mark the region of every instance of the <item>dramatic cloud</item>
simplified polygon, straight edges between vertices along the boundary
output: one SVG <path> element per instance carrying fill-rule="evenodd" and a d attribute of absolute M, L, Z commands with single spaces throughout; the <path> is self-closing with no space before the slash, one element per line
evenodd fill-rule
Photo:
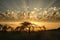
<path fill-rule="evenodd" d="M 1 21 L 2 19 L 6 20 L 10 19 L 8 20 L 18 20 L 27 19 L 41 21 L 39 20 L 46 21 L 59 21 L 60 19 L 60 9 L 56 11 L 51 10 L 48 8 L 52 7 L 56 7 L 59 8 L 60 6 L 60 0 L 0 0 L 0 11 L 6 11 L 4 12 L 0 12 L 0 17 Z M 41 11 L 40 8 L 46 8 L 48 9 L 45 11 L 42 9 Z M 8 12 L 7 10 L 12 10 Z M 27 13 L 27 11 L 28 11 L 28 12 Z M 38 11 L 38 12 L 37 13 L 37 11 Z M 46 12 L 47 11 L 47 14 Z"/>

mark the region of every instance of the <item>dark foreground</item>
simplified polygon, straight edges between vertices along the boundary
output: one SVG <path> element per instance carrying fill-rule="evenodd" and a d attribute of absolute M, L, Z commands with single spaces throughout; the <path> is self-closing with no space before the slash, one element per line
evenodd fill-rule
<path fill-rule="evenodd" d="M 49 30 L 51 31 L 45 31 L 33 32 L 28 33 L 26 32 L 20 32 L 22 33 L 18 32 L 0 32 L 0 40 L 60 40 L 60 31 L 53 31 Z"/>

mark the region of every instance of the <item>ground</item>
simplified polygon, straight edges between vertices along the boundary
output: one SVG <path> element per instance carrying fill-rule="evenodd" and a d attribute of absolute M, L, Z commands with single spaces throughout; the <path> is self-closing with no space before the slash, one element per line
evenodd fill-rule
<path fill-rule="evenodd" d="M 29 32 L 0 32 L 0 40 L 60 40 L 60 31 L 54 31 L 48 30 L 50 31 L 45 31 L 33 32 L 27 33 Z"/>

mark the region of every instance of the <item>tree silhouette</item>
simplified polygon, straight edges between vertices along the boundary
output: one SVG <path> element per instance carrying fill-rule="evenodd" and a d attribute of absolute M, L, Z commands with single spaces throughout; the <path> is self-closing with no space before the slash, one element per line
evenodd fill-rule
<path fill-rule="evenodd" d="M 7 30 L 7 25 L 4 25 L 2 29 L 3 32 L 6 32 Z"/>
<path fill-rule="evenodd" d="M 0 31 L 2 31 L 2 29 L 3 25 L 1 23 L 0 25 Z"/>
<path fill-rule="evenodd" d="M 32 31 L 34 31 L 34 27 L 38 28 L 38 26 L 41 30 L 42 27 L 45 31 L 46 30 L 45 26 L 43 26 L 41 27 L 35 24 L 33 24 L 29 22 L 25 22 L 21 23 L 22 25 L 21 26 L 17 26 L 15 30 L 16 31 L 20 32 L 19 31 L 21 32 L 24 31 L 25 27 L 28 31 L 30 33 Z M 27 29 L 27 28 L 28 28 L 29 29 Z M 32 28 L 32 29 L 31 30 L 31 28 Z"/>
<path fill-rule="evenodd" d="M 33 25 L 35 24 L 30 24 L 29 27 L 33 29 L 30 31 L 34 31 L 34 26 Z"/>
<path fill-rule="evenodd" d="M 22 26 L 27 26 L 31 24 L 30 22 L 23 22 L 22 24 L 21 22 Z"/>
<path fill-rule="evenodd" d="M 14 31 L 12 27 L 10 26 L 8 26 L 7 29 L 8 31 L 13 32 Z"/>
<path fill-rule="evenodd" d="M 17 27 L 16 27 L 15 31 L 17 32 L 21 31 L 20 28 L 20 26 L 19 26 Z"/>
<path fill-rule="evenodd" d="M 22 24 L 21 29 L 23 29 L 27 27 L 28 27 L 28 25 L 32 24 L 29 22 L 23 22 L 25 23 L 20 23 Z"/>
<path fill-rule="evenodd" d="M 46 30 L 46 28 L 47 27 L 43 26 L 43 29 Z"/>
<path fill-rule="evenodd" d="M 60 33 L 60 27 L 56 29 L 59 31 Z"/>

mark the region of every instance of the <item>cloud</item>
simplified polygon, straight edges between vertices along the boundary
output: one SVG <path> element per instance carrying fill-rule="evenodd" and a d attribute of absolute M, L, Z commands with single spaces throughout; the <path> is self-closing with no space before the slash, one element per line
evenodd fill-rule
<path fill-rule="evenodd" d="M 11 11 L 9 12 L 1 12 L 0 15 L 0 20 L 2 18 L 6 20 L 9 20 L 7 19 L 12 20 L 21 20 L 26 19 L 27 21 L 27 19 L 32 20 L 36 20 L 41 21 L 39 20 L 46 21 L 60 21 L 60 11 L 53 11 L 53 13 L 49 12 L 45 13 L 43 11 L 43 15 L 41 12 L 36 12 L 32 14 L 31 12 L 30 12 L 29 16 L 27 12 L 24 12 L 20 11 L 22 12 Z M 31 19 L 30 18 L 31 16 Z"/>

